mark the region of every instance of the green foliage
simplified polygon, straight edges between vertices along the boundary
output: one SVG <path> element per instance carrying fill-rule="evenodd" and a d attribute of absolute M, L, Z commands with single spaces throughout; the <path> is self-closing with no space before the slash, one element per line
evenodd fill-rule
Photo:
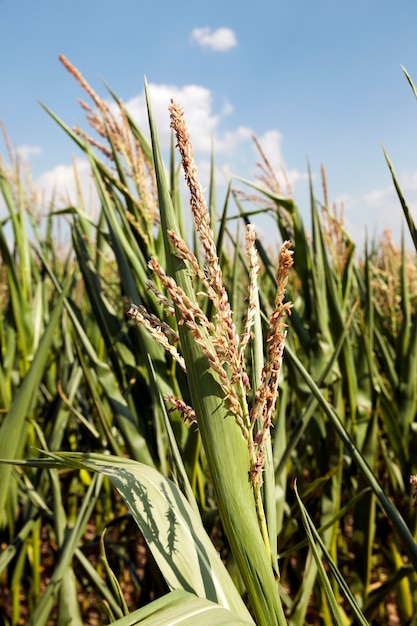
<path fill-rule="evenodd" d="M 341 217 L 330 210 L 323 175 L 323 203 L 318 200 L 311 181 L 311 237 L 294 200 L 283 192 L 265 158 L 261 181 L 232 180 L 220 212 L 216 204 L 213 156 L 209 208 L 218 261 L 237 334 L 244 333 L 253 269 L 231 220 L 247 226 L 256 212 L 271 215 L 283 240 L 292 240 L 295 264 L 290 273 L 286 296 L 292 305 L 272 432 L 263 449 L 263 483 L 257 498 L 250 449 L 232 409 L 222 372 L 237 386 L 239 401 L 250 411 L 268 365 L 270 319 L 277 306 L 277 258 L 256 241 L 261 266 L 257 293 L 249 298 L 254 308 L 252 336 L 244 356 L 251 389 L 244 393 L 231 374 L 232 364 L 212 365 L 220 312 L 215 298 L 198 296 L 207 286 L 204 272 L 190 271 L 189 261 L 179 257 L 169 231 L 187 240 L 177 164 L 172 149 L 169 169 L 164 166 L 149 102 L 150 143 L 111 91 L 115 110 L 90 90 L 94 104 L 89 119 L 98 136 L 93 140 L 51 115 L 88 158 L 101 209 L 95 215 L 81 202 L 58 211 L 52 206 L 43 232 L 34 198 L 17 162 L 0 162 L 0 189 L 8 215 L 0 223 L 1 286 L 0 299 L 0 467 L 0 613 L 6 624 L 72 623 L 159 624 L 180 620 L 202 624 L 387 624 L 388 614 L 395 611 L 401 624 L 411 624 L 417 609 L 416 515 L 408 477 L 416 474 L 417 344 L 417 256 L 395 246 L 387 234 L 376 246 L 367 242 L 362 260 L 356 254 Z M 178 302 L 172 316 L 161 276 L 154 276 L 154 288 L 148 285 L 150 260 L 154 258 L 207 322 L 198 342 L 192 324 L 184 323 Z M 153 328 L 177 339 L 168 353 L 145 326 L 128 319 L 126 312 L 132 302 L 154 320 Z M 388 155 L 387 161 L 411 237 L 417 250 L 416 228 Z M 189 239 L 196 261 L 207 273 L 207 254 L 197 228 Z M 55 237 L 56 222 L 66 217 L 71 244 L 65 254 Z M 183 422 L 184 412 L 192 407 L 197 425 Z M 183 357 L 187 373 L 181 369 L 175 350 Z M 259 439 L 264 431 L 262 423 L 252 433 Z M 65 59 L 66 67 L 81 80 Z"/>

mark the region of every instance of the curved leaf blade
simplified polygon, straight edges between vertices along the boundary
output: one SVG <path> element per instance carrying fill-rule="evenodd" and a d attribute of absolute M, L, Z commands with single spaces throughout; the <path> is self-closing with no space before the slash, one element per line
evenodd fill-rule
<path fill-rule="evenodd" d="M 151 467 L 129 459 L 101 454 L 61 453 L 47 455 L 62 465 L 69 465 L 106 475 L 117 489 L 127 505 L 170 588 L 184 590 L 221 605 L 251 623 L 251 618 L 230 577 L 202 524 L 199 516 L 173 482 Z"/>

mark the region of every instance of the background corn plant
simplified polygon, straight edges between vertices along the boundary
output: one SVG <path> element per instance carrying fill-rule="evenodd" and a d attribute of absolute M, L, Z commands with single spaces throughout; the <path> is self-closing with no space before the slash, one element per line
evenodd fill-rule
<path fill-rule="evenodd" d="M 174 254 L 166 231 L 173 230 L 189 245 L 204 271 L 204 252 L 182 204 L 178 160 L 172 147 L 168 167 L 163 164 L 150 108 L 151 142 L 110 90 L 118 113 L 97 95 L 65 58 L 61 59 L 92 99 L 92 106 L 84 104 L 91 130 L 71 129 L 49 112 L 89 159 L 100 208 L 94 215 L 80 195 L 77 205 L 56 211 L 53 204 L 41 223 L 39 203 L 20 165 L 11 154 L 1 165 L 1 191 L 8 211 L 0 230 L 2 273 L 0 331 L 0 459 L 17 461 L 0 465 L 1 554 L 0 558 L 1 610 L 4 623 L 171 623 L 180 617 L 188 622 L 282 624 L 412 623 L 416 610 L 416 517 L 408 481 L 417 472 L 414 452 L 416 443 L 417 276 L 415 255 L 395 246 L 387 233 L 380 242 L 368 241 L 362 256 L 344 230 L 342 217 L 329 207 L 324 174 L 320 202 L 311 182 L 311 224 L 306 226 L 292 197 L 282 191 L 263 153 L 259 181 L 232 180 L 223 205 L 216 204 L 213 161 L 208 207 L 216 250 L 238 334 L 244 329 L 251 269 L 237 224 L 247 225 L 256 211 L 270 213 L 283 240 L 291 240 L 295 254 L 286 295 L 293 302 L 271 445 L 266 447 L 262 495 L 269 541 L 260 532 L 248 474 L 247 447 L 204 352 L 148 286 L 150 258 L 156 258 L 193 302 L 204 286 L 202 278 L 189 272 Z M 255 389 L 265 362 L 268 322 L 275 304 L 277 255 L 256 242 L 262 265 L 258 278 L 259 308 L 247 371 Z M 138 326 L 125 315 L 130 303 L 143 307 L 180 336 L 178 345 L 186 361 L 187 375 L 142 324 Z M 185 424 L 179 411 L 165 401 L 171 395 L 194 408 L 199 426 Z M 387 162 L 416 249 L 416 230 L 388 156 Z M 66 251 L 57 238 L 56 221 L 65 219 L 72 240 Z M 208 298 L 201 304 L 209 321 L 217 312 Z"/>

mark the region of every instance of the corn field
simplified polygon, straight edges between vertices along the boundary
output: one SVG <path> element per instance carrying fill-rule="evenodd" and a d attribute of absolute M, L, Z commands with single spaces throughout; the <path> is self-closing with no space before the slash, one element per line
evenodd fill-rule
<path fill-rule="evenodd" d="M 83 103 L 88 129 L 71 128 L 52 111 L 43 108 L 88 158 L 100 208 L 96 215 L 85 204 L 80 188 L 77 204 L 63 208 L 41 206 L 22 165 L 11 150 L 0 162 L 1 193 L 6 212 L 0 224 L 0 618 L 5 625 L 199 625 L 417 625 L 417 546 L 416 542 L 417 446 L 417 231 L 388 154 L 386 160 L 414 250 L 396 246 L 389 233 L 358 251 L 344 227 L 343 215 L 329 204 L 324 169 L 318 194 L 310 177 L 310 223 L 307 227 L 291 194 L 283 190 L 261 147 L 259 177 L 254 180 L 232 179 L 222 202 L 217 203 L 214 154 L 209 190 L 203 194 L 184 112 L 176 101 L 169 105 L 173 141 L 167 164 L 162 157 L 146 84 L 150 140 L 111 90 L 112 105 L 97 94 L 64 56 L 60 61 L 85 90 L 91 104 Z M 267 249 L 257 237 L 252 218 L 264 213 L 273 218 L 279 247 Z M 65 221 L 72 245 L 62 246 L 57 235 L 57 224 Z M 184 203 L 183 177 L 189 194 Z M 416 96 L 412 79 L 404 73 Z"/>

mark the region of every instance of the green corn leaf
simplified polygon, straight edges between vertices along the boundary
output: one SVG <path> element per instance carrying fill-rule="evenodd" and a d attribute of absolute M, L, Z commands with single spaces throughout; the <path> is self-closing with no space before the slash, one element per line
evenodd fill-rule
<path fill-rule="evenodd" d="M 404 195 L 402 191 L 398 180 L 392 164 L 384 147 L 383 152 L 390 171 L 393 182 L 399 199 L 409 230 L 416 252 L 417 250 L 417 229 Z"/>
<path fill-rule="evenodd" d="M 206 598 L 225 607 L 245 620 L 250 622 L 250 616 L 203 526 L 200 517 L 190 505 L 174 483 L 152 468 L 129 459 L 101 454 L 61 453 L 45 453 L 51 460 L 33 462 L 38 467 L 54 465 L 63 466 L 67 465 L 96 472 L 108 477 L 124 499 L 134 518 L 166 581 L 171 589 L 183 589 L 200 597 Z"/>
<path fill-rule="evenodd" d="M 173 472 L 176 476 L 179 486 L 187 499 L 191 507 L 198 513 L 198 506 L 189 481 L 181 454 L 176 441 L 171 422 L 170 422 L 162 395 L 157 385 L 157 378 L 151 361 L 149 366 L 153 376 L 153 383 L 156 388 L 155 393 L 157 394 L 163 419 L 169 442 L 170 455 L 172 458 L 173 468 Z"/>
<path fill-rule="evenodd" d="M 99 382 L 107 397 L 130 452 L 133 457 L 150 464 L 154 464 L 153 460 L 144 437 L 138 430 L 137 420 L 134 414 L 134 407 L 131 408 L 122 391 L 113 371 L 108 364 L 99 358 L 74 308 L 68 298 L 64 298 L 64 302 L 74 328 L 76 338 L 76 345 L 81 346 L 83 353 L 94 367 L 88 374 L 84 368 L 85 374 L 88 380 L 92 379 Z M 46 260 L 41 257 L 48 272 L 57 290 L 61 293 L 61 287 L 56 277 L 50 268 Z M 80 357 L 81 366 L 86 362 Z"/>
<path fill-rule="evenodd" d="M 216 494 L 222 521 L 249 595 L 252 609 L 260 625 L 270 626 L 286 623 L 268 555 L 260 533 L 251 487 L 248 480 L 249 462 L 248 450 L 239 427 L 229 414 L 224 403 L 224 393 L 202 350 L 184 326 L 179 326 L 181 345 L 187 366 L 187 376 L 194 410 L 197 416 L 199 428 Z M 165 176 L 154 122 L 146 86 L 146 92 L 161 215 L 161 224 L 164 236 L 167 270 L 191 300 L 195 300 L 191 279 L 183 262 L 172 254 L 166 232 L 170 230 L 178 231 L 178 225 Z"/>
<path fill-rule="evenodd" d="M 105 602 L 108 606 L 111 612 L 116 616 L 121 616 L 122 614 L 120 607 L 119 599 L 114 597 L 113 593 L 109 588 L 106 581 L 101 577 L 90 561 L 80 548 L 77 548 L 74 553 L 76 559 L 83 569 L 86 576 L 96 590 L 99 595 Z"/>
<path fill-rule="evenodd" d="M 179 624 L 187 624 L 187 626 L 249 626 L 254 623 L 238 617 L 226 609 L 182 590 L 176 590 L 121 619 L 113 622 L 111 626 L 134 626 L 138 623 L 142 626 L 163 626 Z"/>
<path fill-rule="evenodd" d="M 81 537 L 90 518 L 100 492 L 102 481 L 102 477 L 98 475 L 93 479 L 87 492 L 82 506 L 79 512 L 75 525 L 71 529 L 67 529 L 67 535 L 63 541 L 61 548 L 60 558 L 49 583 L 40 601 L 35 608 L 27 622 L 27 626 L 43 626 L 48 622 L 51 611 L 59 595 L 65 595 L 65 588 L 61 588 L 68 576 L 72 577 L 71 563 Z M 64 601 L 63 609 L 67 621 L 74 597 L 69 605 Z"/>
<path fill-rule="evenodd" d="M 411 88 L 412 88 L 413 92 L 417 99 L 417 89 L 414 83 L 404 66 L 401 65 L 401 67 Z"/>
<path fill-rule="evenodd" d="M 366 482 L 375 494 L 387 516 L 390 520 L 399 536 L 403 541 L 405 550 L 409 559 L 417 570 L 417 546 L 412 535 L 403 518 L 395 506 L 382 488 L 363 456 L 354 443 L 333 408 L 330 406 L 315 382 L 294 353 L 287 345 L 286 350 L 287 357 L 298 370 L 310 388 L 325 413 L 330 420 L 334 429 L 342 441 L 365 478 Z"/>
<path fill-rule="evenodd" d="M 360 610 L 354 597 L 339 571 L 333 562 L 310 517 L 298 493 L 297 487 L 295 483 L 294 490 L 301 513 L 303 522 L 317 568 L 318 575 L 321 583 L 324 589 L 336 624 L 340 626 L 346 626 L 346 618 L 340 607 L 338 599 L 335 595 L 324 567 L 322 560 L 324 556 L 331 569 L 332 573 L 336 578 L 341 588 L 353 611 L 358 624 L 362 626 L 370 626 Z"/>
<path fill-rule="evenodd" d="M 406 442 L 409 432 L 410 426 L 415 419 L 417 395 L 417 377 L 414 375 L 417 370 L 417 313 L 412 314 L 411 295 L 411 289 L 407 273 L 407 262 L 404 237 L 402 242 L 401 263 L 401 302 L 402 320 L 398 339 L 396 371 L 397 371 L 400 379 L 397 395 L 397 405 L 399 416 L 399 420 L 403 433 L 404 439 Z"/>
<path fill-rule="evenodd" d="M 72 282 L 73 277 L 69 276 L 51 314 L 48 324 L 40 342 L 28 371 L 20 387 L 6 416 L 3 420 L 0 427 L 0 458 L 7 459 L 18 458 L 22 455 L 26 442 L 26 436 L 27 426 L 26 419 L 30 414 L 36 402 L 40 384 L 49 361 L 50 349 L 61 317 L 66 295 Z M 3 513 L 9 490 L 12 467 L 2 465 L 0 469 L 0 503 L 1 519 L 3 519 Z"/>
<path fill-rule="evenodd" d="M 115 101 L 123 111 L 129 124 L 130 129 L 135 138 L 137 139 L 145 155 L 147 160 L 151 163 L 153 158 L 152 149 L 151 145 L 148 139 L 143 132 L 138 126 L 129 112 L 124 106 L 122 101 L 115 93 L 110 87 L 107 83 L 104 83 L 109 92 Z"/>
<path fill-rule="evenodd" d="M 109 583 L 109 585 L 113 592 L 114 596 L 117 600 L 124 615 L 128 615 L 129 612 L 126 603 L 120 584 L 109 563 L 107 557 L 105 547 L 105 540 L 104 542 L 106 528 L 101 535 L 100 540 L 100 555 Z"/>

